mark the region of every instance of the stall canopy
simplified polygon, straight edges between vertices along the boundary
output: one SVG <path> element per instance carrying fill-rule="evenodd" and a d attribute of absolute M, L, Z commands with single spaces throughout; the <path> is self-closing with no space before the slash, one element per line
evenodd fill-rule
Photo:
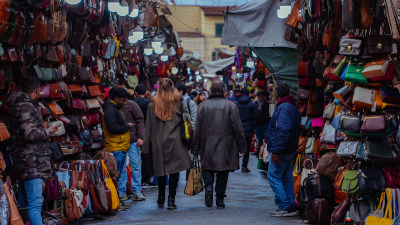
<path fill-rule="evenodd" d="M 233 56 L 231 57 L 214 61 L 208 62 L 203 64 L 205 69 L 207 73 L 216 73 L 216 72 L 221 70 L 233 64 L 234 62 L 235 57 Z"/>
<path fill-rule="evenodd" d="M 280 6 L 280 0 L 254 0 L 232 10 L 227 12 L 225 18 L 224 26 L 222 34 L 222 44 L 234 46 L 250 46 L 259 58 L 273 75 L 278 82 L 287 82 L 291 88 L 291 93 L 296 93 L 298 88 L 297 66 L 298 64 L 298 53 L 296 45 L 284 39 L 284 33 L 286 28 L 285 23 L 285 19 L 281 19 L 277 17 L 277 11 Z"/>

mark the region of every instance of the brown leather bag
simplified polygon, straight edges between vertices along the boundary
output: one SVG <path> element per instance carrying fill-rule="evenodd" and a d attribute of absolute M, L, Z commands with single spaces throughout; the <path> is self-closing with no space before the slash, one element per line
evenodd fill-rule
<path fill-rule="evenodd" d="M 42 221 L 44 225 L 68 225 L 68 221 L 67 220 L 61 212 L 64 208 L 65 207 L 61 207 L 47 212 L 43 211 L 42 212 Z"/>
<path fill-rule="evenodd" d="M 100 96 L 101 94 L 101 93 L 100 89 L 98 85 L 94 85 L 92 86 L 88 86 L 89 93 L 91 97 L 93 97 Z"/>
<path fill-rule="evenodd" d="M 11 45 L 17 45 L 19 46 L 21 42 L 24 37 L 25 31 L 25 18 L 24 14 L 22 10 L 19 10 L 17 18 L 14 26 L 14 30 L 11 35 L 8 41 L 8 44 Z"/>
<path fill-rule="evenodd" d="M 9 139 L 10 138 L 10 134 L 5 123 L 1 122 L 0 123 L 0 142 L 3 142 Z"/>
<path fill-rule="evenodd" d="M 345 167 L 339 168 L 337 173 L 336 174 L 335 178 L 333 180 L 333 187 L 340 190 L 341 188 L 342 183 L 344 176 L 344 175 L 347 170 L 347 164 Z"/>
<path fill-rule="evenodd" d="M 99 162 L 96 162 L 92 167 L 93 173 L 95 178 L 94 180 L 95 184 L 95 188 L 96 194 L 99 200 L 99 202 L 103 210 L 106 211 L 111 207 L 111 202 L 109 203 L 106 192 L 107 192 L 106 189 L 110 192 L 110 200 L 111 198 L 111 194 L 110 190 L 107 189 L 105 184 L 102 178 L 100 170 L 101 171 L 102 171 L 99 167 Z M 100 166 L 101 168 L 101 163 Z"/>
<path fill-rule="evenodd" d="M 1 172 L 5 171 L 6 165 L 2 152 L 0 150 L 0 172 Z"/>
<path fill-rule="evenodd" d="M 299 8 L 300 0 L 297 0 L 291 12 L 285 22 L 285 24 L 295 28 L 297 28 L 297 25 L 300 20 L 299 19 L 299 12 L 298 14 Z"/>
<path fill-rule="evenodd" d="M 44 35 L 48 36 L 47 35 L 47 25 L 46 20 L 44 14 L 40 11 L 35 11 L 34 16 L 34 29 L 33 34 L 31 38 L 31 44 L 33 44 L 38 43 L 41 39 L 40 37 L 42 32 L 46 32 Z M 45 40 L 47 38 L 46 36 Z"/>
<path fill-rule="evenodd" d="M 94 213 L 100 213 L 105 212 L 105 208 L 102 207 L 101 202 L 97 194 L 96 193 L 96 171 L 93 170 L 94 165 L 92 164 L 88 164 L 86 168 L 88 179 L 89 185 L 88 183 L 89 189 L 90 198 L 91 202 L 91 206 Z"/>
<path fill-rule="evenodd" d="M 361 25 L 362 29 L 368 29 L 372 26 L 373 22 L 373 15 L 370 3 L 370 0 L 362 0 L 361 7 Z"/>
<path fill-rule="evenodd" d="M 79 190 L 86 190 L 87 188 L 86 172 L 84 168 L 83 169 L 84 165 L 80 163 L 75 163 L 72 167 L 72 169 L 70 181 L 70 185 L 71 189 L 73 189 L 75 188 Z"/>
<path fill-rule="evenodd" d="M 10 5 L 9 0 L 0 0 L 0 37 L 3 36 L 7 28 L 7 23 L 10 16 Z"/>
<path fill-rule="evenodd" d="M 48 105 L 51 111 L 53 117 L 57 117 L 63 115 L 64 115 L 64 113 L 62 109 L 56 102 L 51 102 L 53 103 L 49 103 Z"/>
<path fill-rule="evenodd" d="M 308 61 L 299 61 L 298 66 L 298 77 L 300 78 L 305 77 L 309 77 L 310 73 L 310 62 Z"/>
<path fill-rule="evenodd" d="M 65 194 L 66 198 L 65 203 L 65 215 L 68 221 L 72 221 L 80 218 L 81 216 L 80 212 L 73 194 L 70 189 L 64 189 Z"/>
<path fill-rule="evenodd" d="M 99 109 L 101 107 L 99 102 L 97 98 L 93 98 L 95 99 L 87 99 L 85 100 L 87 107 L 89 110 L 94 109 Z"/>
<path fill-rule="evenodd" d="M 71 92 L 74 93 L 81 93 L 82 91 L 82 89 L 80 85 L 78 84 L 69 84 L 68 86 Z"/>
<path fill-rule="evenodd" d="M 105 150 L 101 150 L 103 151 L 99 151 L 94 157 L 93 156 L 94 160 L 104 160 L 104 162 L 111 177 L 118 177 L 117 164 L 114 157 L 110 153 Z"/>
<path fill-rule="evenodd" d="M 308 222 L 312 224 L 329 224 L 330 222 L 331 214 L 333 210 L 333 208 L 328 200 L 323 198 L 316 198 L 307 203 L 306 212 Z"/>
<path fill-rule="evenodd" d="M 20 215 L 13 197 L 10 192 L 9 189 L 8 185 L 5 183 L 3 184 L 5 191 L 5 192 L 9 206 L 10 216 L 10 224 L 13 225 L 24 225 L 23 221 Z"/>
<path fill-rule="evenodd" d="M 300 136 L 299 139 L 298 149 L 296 151 L 299 153 L 303 152 L 305 150 L 307 139 L 307 137 L 304 137 Z"/>
<path fill-rule="evenodd" d="M 332 181 L 335 177 L 338 169 L 342 164 L 342 161 L 340 157 L 334 152 L 329 152 L 324 155 L 321 158 L 317 166 L 316 171 L 319 174 L 324 175 L 331 179 Z"/>

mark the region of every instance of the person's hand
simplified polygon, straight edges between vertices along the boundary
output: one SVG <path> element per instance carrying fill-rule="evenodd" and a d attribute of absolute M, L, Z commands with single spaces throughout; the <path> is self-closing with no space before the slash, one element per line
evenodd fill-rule
<path fill-rule="evenodd" d="M 43 122 L 44 129 L 45 128 L 49 128 L 49 126 L 48 122 L 44 121 L 46 122 Z"/>
<path fill-rule="evenodd" d="M 132 123 L 128 123 L 129 127 L 132 128 L 134 127 L 134 124 Z"/>
<path fill-rule="evenodd" d="M 50 127 L 49 129 L 51 134 L 55 134 L 58 130 L 58 127 Z"/>
<path fill-rule="evenodd" d="M 136 144 L 137 147 L 141 147 L 143 144 L 143 140 L 142 139 L 138 139 L 136 143 Z"/>
<path fill-rule="evenodd" d="M 274 153 L 272 153 L 271 158 L 271 162 L 274 163 L 278 164 L 279 162 L 279 155 Z"/>

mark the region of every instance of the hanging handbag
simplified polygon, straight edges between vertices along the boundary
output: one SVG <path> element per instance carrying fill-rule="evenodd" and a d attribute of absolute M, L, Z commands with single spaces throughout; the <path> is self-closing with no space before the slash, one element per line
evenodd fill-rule
<path fill-rule="evenodd" d="M 333 96 L 341 102 L 344 102 L 352 92 L 353 88 L 351 86 L 347 85 L 343 87 L 333 93 Z"/>
<path fill-rule="evenodd" d="M 380 56 L 386 56 L 392 53 L 393 49 L 393 39 L 392 35 L 370 35 L 366 37 L 365 50 L 365 55 L 368 56 L 373 56 L 375 57 Z"/>
<path fill-rule="evenodd" d="M 309 61 L 299 61 L 298 66 L 298 77 L 301 78 L 305 77 L 309 77 L 310 73 L 310 67 L 311 65 Z"/>
<path fill-rule="evenodd" d="M 72 190 L 68 189 L 64 189 L 64 193 L 66 198 L 65 201 L 65 215 L 68 221 L 72 221 L 75 220 L 80 219 L 81 215 L 80 211 L 75 198 Z"/>
<path fill-rule="evenodd" d="M 364 145 L 364 156 L 367 160 L 371 161 L 378 160 L 385 160 L 392 159 L 393 157 L 393 152 L 392 154 L 393 149 L 392 148 L 389 144 L 385 143 L 379 143 L 367 141 Z"/>
<path fill-rule="evenodd" d="M 385 192 L 382 192 L 379 205 L 373 216 L 369 216 L 366 218 L 365 225 L 377 225 L 375 224 L 384 225 L 392 225 L 393 222 L 392 217 L 391 196 L 391 189 L 386 189 Z M 384 199 L 386 203 L 386 208 L 383 204 Z M 383 210 L 385 207 L 385 212 L 383 215 Z"/>
<path fill-rule="evenodd" d="M 343 1 L 341 17 L 342 15 L 341 24 L 341 25 L 343 29 L 356 29 L 361 28 L 361 9 L 360 4 L 361 6 L 361 0 L 345 0 Z"/>
<path fill-rule="evenodd" d="M 61 121 L 57 120 L 55 121 L 49 122 L 49 128 L 57 127 L 57 131 L 50 136 L 61 136 L 65 134 L 66 133 L 64 125 L 65 124 Z"/>
<path fill-rule="evenodd" d="M 342 225 L 345 220 L 346 214 L 349 209 L 350 203 L 348 199 L 346 199 L 338 205 L 334 210 L 332 214 L 331 220 L 330 224 L 333 225 Z"/>
<path fill-rule="evenodd" d="M 1 122 L 0 123 L 0 142 L 3 142 L 9 139 L 10 139 L 10 134 L 5 123 Z"/>
<path fill-rule="evenodd" d="M 362 40 L 353 38 L 350 38 L 346 36 L 343 36 L 340 41 L 339 46 L 339 53 L 340 55 L 349 56 L 359 56 L 361 53 Z"/>
<path fill-rule="evenodd" d="M 111 208 L 112 210 L 116 210 L 119 208 L 120 204 L 120 203 L 117 191 L 115 186 L 109 174 L 106 166 L 104 162 L 104 160 L 101 161 L 103 172 L 103 177 L 105 184 L 107 187 L 111 192 L 111 201 L 112 199 Z"/>
<path fill-rule="evenodd" d="M 355 115 L 347 114 L 343 114 L 341 117 L 339 127 L 339 129 L 344 131 L 356 133 L 359 133 L 362 123 L 361 117 Z"/>
<path fill-rule="evenodd" d="M 50 211 L 47 212 L 43 211 L 41 212 L 42 220 L 43 225 L 68 225 L 68 221 L 67 220 L 61 212 L 64 208 L 65 207 L 59 207 L 61 208 L 54 209 Z"/>
<path fill-rule="evenodd" d="M 96 186 L 95 188 L 96 183 L 95 174 L 97 172 L 93 171 L 93 164 L 88 164 L 86 168 L 87 175 L 89 179 L 88 180 L 89 184 L 88 185 L 92 211 L 95 213 L 102 213 L 106 211 L 106 209 L 101 206 L 100 200 L 97 194 L 96 193 Z"/>
<path fill-rule="evenodd" d="M 328 122 L 326 122 L 323 129 L 320 140 L 321 143 L 324 143 L 335 144 L 336 140 L 336 129 Z"/>
<path fill-rule="evenodd" d="M 361 127 L 361 131 L 364 133 L 378 133 L 385 132 L 387 129 L 387 125 L 388 123 L 385 115 L 372 115 L 368 116 L 364 116 L 363 123 Z"/>
<path fill-rule="evenodd" d="M 305 181 L 305 186 L 307 194 L 310 199 L 321 198 L 326 198 L 331 199 L 333 196 L 333 188 L 331 182 L 329 178 L 323 175 L 316 174 L 310 173 L 306 180 Z"/>
<path fill-rule="evenodd" d="M 311 120 L 311 124 L 313 128 L 321 128 L 323 127 L 324 121 L 322 118 L 312 118 Z"/>
<path fill-rule="evenodd" d="M 360 147 L 361 142 L 357 141 L 342 141 L 344 142 L 340 142 L 337 152 L 338 155 L 342 157 L 355 157 Z"/>
<path fill-rule="evenodd" d="M 80 163 L 74 163 L 72 167 L 71 177 L 70 184 L 71 189 L 85 190 L 87 189 L 86 174 L 83 167 L 84 165 Z"/>
<path fill-rule="evenodd" d="M 310 90 L 299 88 L 297 92 L 296 96 L 299 101 L 306 102 L 309 100 L 310 94 Z"/>
<path fill-rule="evenodd" d="M 347 170 L 344 174 L 343 180 L 341 185 L 341 189 L 344 193 L 351 194 L 357 194 L 359 191 L 358 178 L 358 174 L 356 170 Z"/>
<path fill-rule="evenodd" d="M 393 63 L 388 63 L 388 67 L 385 74 L 382 76 L 376 76 L 369 78 L 371 82 L 375 82 L 388 81 L 392 81 L 394 78 L 394 73 L 395 67 Z"/>
<path fill-rule="evenodd" d="M 50 149 L 52 153 L 52 158 L 53 162 L 57 162 L 63 159 L 64 155 L 61 149 L 61 147 L 57 142 L 53 141 L 51 141 L 49 145 Z"/>
<path fill-rule="evenodd" d="M 360 87 L 356 87 L 354 91 L 352 102 L 356 109 L 360 110 L 367 109 L 371 109 L 373 104 L 375 101 L 375 99 L 376 95 L 375 90 L 368 89 Z"/>
<path fill-rule="evenodd" d="M 89 95 L 92 97 L 100 96 L 101 94 L 101 93 L 100 89 L 98 85 L 94 85 L 92 86 L 88 86 Z"/>
<path fill-rule="evenodd" d="M 111 209 L 112 202 L 110 201 L 108 201 L 107 194 L 110 194 L 110 191 L 106 186 L 102 177 L 100 173 L 101 163 L 102 162 L 98 161 L 93 165 L 93 171 L 94 169 L 96 173 L 95 180 L 95 187 L 96 195 L 98 196 L 100 205 L 101 205 L 104 210 L 107 211 L 110 209 Z"/>
<path fill-rule="evenodd" d="M 62 109 L 56 102 L 51 102 L 53 103 L 49 103 L 48 106 L 50 108 L 52 115 L 52 117 L 56 118 L 57 117 L 63 115 L 64 115 L 64 113 Z"/>
<path fill-rule="evenodd" d="M 385 59 L 379 59 L 381 60 L 376 60 L 368 63 L 364 66 L 364 70 L 362 71 L 362 75 L 366 78 L 368 79 L 376 77 L 384 76 L 385 75 L 389 65 L 389 61 Z"/>
<path fill-rule="evenodd" d="M 349 64 L 346 70 L 345 77 L 345 81 L 348 81 L 354 83 L 363 84 L 367 84 L 368 82 L 368 81 L 362 74 L 363 69 L 364 71 L 364 67 L 360 66 L 356 66 L 352 64 Z"/>
<path fill-rule="evenodd" d="M 361 202 L 357 201 L 358 202 L 352 202 L 350 205 L 349 212 L 349 216 L 351 220 L 357 223 L 364 223 L 365 221 L 365 220 L 369 214 L 370 210 L 370 204 L 369 204 L 365 202 Z"/>
<path fill-rule="evenodd" d="M 337 152 L 329 152 L 325 154 L 324 154 L 319 161 L 316 168 L 316 172 L 321 175 L 323 175 L 327 177 L 332 180 L 333 180 L 337 172 L 338 168 L 342 165 L 342 161 L 340 157 L 335 153 Z"/>
<path fill-rule="evenodd" d="M 316 173 L 316 169 L 314 167 L 313 161 L 310 159 L 305 159 L 303 163 L 303 167 L 301 171 L 301 175 L 300 186 L 305 186 L 305 181 L 309 174 L 314 174 Z M 308 169 L 307 166 L 307 162 L 310 162 L 311 164 L 311 165 Z"/>
<path fill-rule="evenodd" d="M 383 172 L 385 177 L 386 187 L 391 188 L 400 188 L 400 170 L 395 168 L 383 168 Z"/>
<path fill-rule="evenodd" d="M 299 139 L 298 150 L 297 148 L 296 152 L 300 153 L 304 151 L 306 147 L 307 139 L 307 137 L 304 137 L 300 136 Z"/>
<path fill-rule="evenodd" d="M 325 106 L 323 114 L 323 116 L 321 116 L 325 119 L 331 120 L 333 118 L 336 107 L 336 105 L 332 102 L 329 103 L 329 104 Z"/>
<path fill-rule="evenodd" d="M 46 179 L 46 185 L 45 196 L 46 200 L 60 200 L 60 195 L 61 189 L 59 185 L 59 182 L 57 176 L 54 176 L 51 178 Z"/>
<path fill-rule="evenodd" d="M 56 176 L 57 176 L 59 181 L 61 185 L 65 185 L 65 188 L 69 189 L 70 185 L 70 181 L 69 166 L 70 165 L 67 161 L 63 161 L 59 166 L 58 172 L 57 170 L 56 172 Z M 66 168 L 64 168 L 65 166 L 66 164 Z"/>
<path fill-rule="evenodd" d="M 49 84 L 43 84 L 45 85 L 41 85 L 40 88 L 39 99 L 45 99 L 50 97 L 50 88 Z"/>
<path fill-rule="evenodd" d="M 315 137 L 309 137 L 307 140 L 306 144 L 305 153 L 306 154 L 314 154 L 315 150 L 315 144 L 314 146 L 315 141 Z"/>
<path fill-rule="evenodd" d="M 337 172 L 336 173 L 334 180 L 333 178 L 333 182 L 332 184 L 335 189 L 341 190 L 341 186 L 343 181 L 344 175 L 347 170 L 347 166 L 343 166 L 345 167 L 339 167 Z"/>
<path fill-rule="evenodd" d="M 382 100 L 384 103 L 399 104 L 400 104 L 400 95 L 399 91 L 395 88 L 391 86 L 382 86 L 380 92 Z"/>
<path fill-rule="evenodd" d="M 384 175 L 382 171 L 382 169 L 374 168 L 370 168 L 368 169 L 361 169 L 358 174 L 359 186 L 361 191 L 365 193 L 366 192 L 377 192 L 382 190 L 385 186 L 385 180 Z"/>
<path fill-rule="evenodd" d="M 332 205 L 331 204 L 327 199 L 323 198 L 315 198 L 308 203 L 306 207 L 306 212 L 307 220 L 309 223 L 316 224 L 329 224 L 330 220 L 331 220 L 331 216 L 333 209 Z"/>
<path fill-rule="evenodd" d="M 139 83 L 139 81 L 137 75 L 128 75 L 127 79 L 129 87 L 132 87 L 130 88 L 135 89 L 136 87 Z"/>
<path fill-rule="evenodd" d="M 8 186 L 6 183 L 3 183 L 3 185 L 5 192 L 6 197 L 8 202 L 9 208 L 9 213 L 10 211 L 9 217 L 10 217 L 9 221 L 11 225 L 24 225 L 23 221 L 20 215 L 16 204 L 14 200 L 14 197 L 16 197 L 12 195 Z"/>
<path fill-rule="evenodd" d="M 80 85 L 78 84 L 69 84 L 68 86 L 70 90 L 73 94 L 81 93 L 82 91 L 82 89 Z"/>
<path fill-rule="evenodd" d="M 96 99 L 87 99 L 85 100 L 86 102 L 87 107 L 89 110 L 93 109 L 97 109 L 101 108 L 99 101 Z"/>

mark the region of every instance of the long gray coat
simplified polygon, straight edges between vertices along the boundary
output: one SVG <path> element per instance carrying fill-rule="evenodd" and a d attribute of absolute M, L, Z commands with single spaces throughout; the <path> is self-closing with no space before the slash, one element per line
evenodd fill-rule
<path fill-rule="evenodd" d="M 193 154 L 200 152 L 201 161 L 201 165 L 203 169 L 219 171 L 239 169 L 239 152 L 244 153 L 246 152 L 246 142 L 237 106 L 233 103 L 221 96 L 210 96 L 210 98 L 198 106 L 197 116 L 192 149 Z"/>
<path fill-rule="evenodd" d="M 191 162 L 188 151 L 183 142 L 181 135 L 181 117 L 180 106 L 181 102 L 176 105 L 176 108 L 172 120 L 166 121 L 165 122 L 159 119 L 155 114 L 153 103 L 150 103 L 147 112 L 144 141 L 142 152 L 149 155 L 150 163 L 149 167 L 151 176 L 163 176 L 180 172 L 190 168 Z M 190 120 L 190 116 L 187 108 L 185 104 L 183 104 L 183 113 L 189 122 Z"/>

